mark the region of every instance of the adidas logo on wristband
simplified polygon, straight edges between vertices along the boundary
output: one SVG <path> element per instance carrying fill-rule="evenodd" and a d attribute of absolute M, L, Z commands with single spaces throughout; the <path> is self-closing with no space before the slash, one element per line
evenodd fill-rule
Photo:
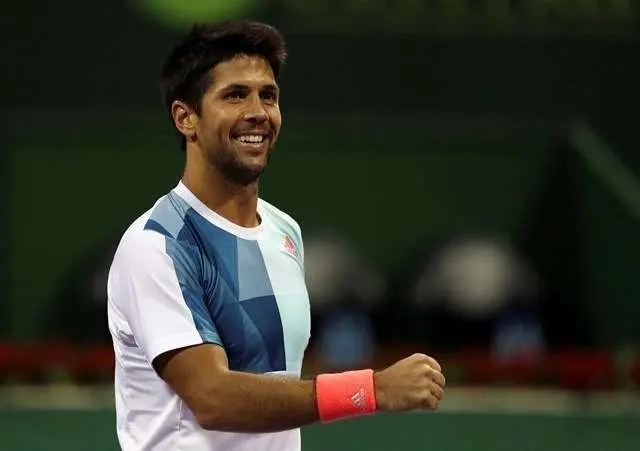
<path fill-rule="evenodd" d="M 353 406 L 357 408 L 359 410 L 364 411 L 366 408 L 365 390 L 364 388 L 360 388 L 357 392 L 350 397 L 351 402 Z"/>

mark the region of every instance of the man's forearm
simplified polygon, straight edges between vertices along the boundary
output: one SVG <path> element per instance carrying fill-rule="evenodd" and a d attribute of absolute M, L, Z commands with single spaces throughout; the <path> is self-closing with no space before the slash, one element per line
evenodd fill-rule
<path fill-rule="evenodd" d="M 273 375 L 257 375 L 231 371 L 225 371 L 216 376 L 216 380 L 209 392 L 202 395 L 206 397 L 206 412 L 200 412 L 198 420 L 204 429 L 234 432 L 273 432 L 297 428 L 319 420 L 315 397 L 314 380 L 301 380 Z"/>

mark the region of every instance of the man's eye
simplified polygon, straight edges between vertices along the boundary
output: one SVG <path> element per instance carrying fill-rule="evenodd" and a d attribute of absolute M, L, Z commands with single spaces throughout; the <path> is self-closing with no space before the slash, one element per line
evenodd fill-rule
<path fill-rule="evenodd" d="M 244 94 L 242 91 L 238 90 L 228 92 L 225 96 L 225 99 L 229 99 L 231 100 L 236 99 L 240 99 L 244 98 Z"/>

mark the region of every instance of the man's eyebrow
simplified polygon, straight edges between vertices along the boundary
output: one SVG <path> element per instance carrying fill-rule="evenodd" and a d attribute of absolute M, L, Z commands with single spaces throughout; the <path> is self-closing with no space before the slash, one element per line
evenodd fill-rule
<path fill-rule="evenodd" d="M 218 90 L 223 92 L 236 90 L 245 91 L 250 90 L 250 86 L 248 84 L 238 83 L 231 83 L 221 87 Z M 279 87 L 274 84 L 268 84 L 261 87 L 260 90 L 263 91 L 275 92 L 279 92 Z"/>
<path fill-rule="evenodd" d="M 276 85 L 272 84 L 268 84 L 264 86 L 259 90 L 263 93 L 266 93 L 275 97 L 279 97 L 279 87 Z"/>
<path fill-rule="evenodd" d="M 237 83 L 233 83 L 226 85 L 219 88 L 219 91 L 230 91 L 239 90 L 244 91 L 249 90 L 249 86 L 245 84 Z"/>

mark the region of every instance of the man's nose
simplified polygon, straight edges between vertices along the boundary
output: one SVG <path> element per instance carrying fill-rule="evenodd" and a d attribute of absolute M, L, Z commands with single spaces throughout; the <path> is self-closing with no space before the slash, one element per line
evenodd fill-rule
<path fill-rule="evenodd" d="M 255 123 L 262 123 L 268 120 L 268 115 L 266 110 L 259 96 L 251 96 L 248 103 L 247 107 L 242 117 L 247 121 Z"/>

